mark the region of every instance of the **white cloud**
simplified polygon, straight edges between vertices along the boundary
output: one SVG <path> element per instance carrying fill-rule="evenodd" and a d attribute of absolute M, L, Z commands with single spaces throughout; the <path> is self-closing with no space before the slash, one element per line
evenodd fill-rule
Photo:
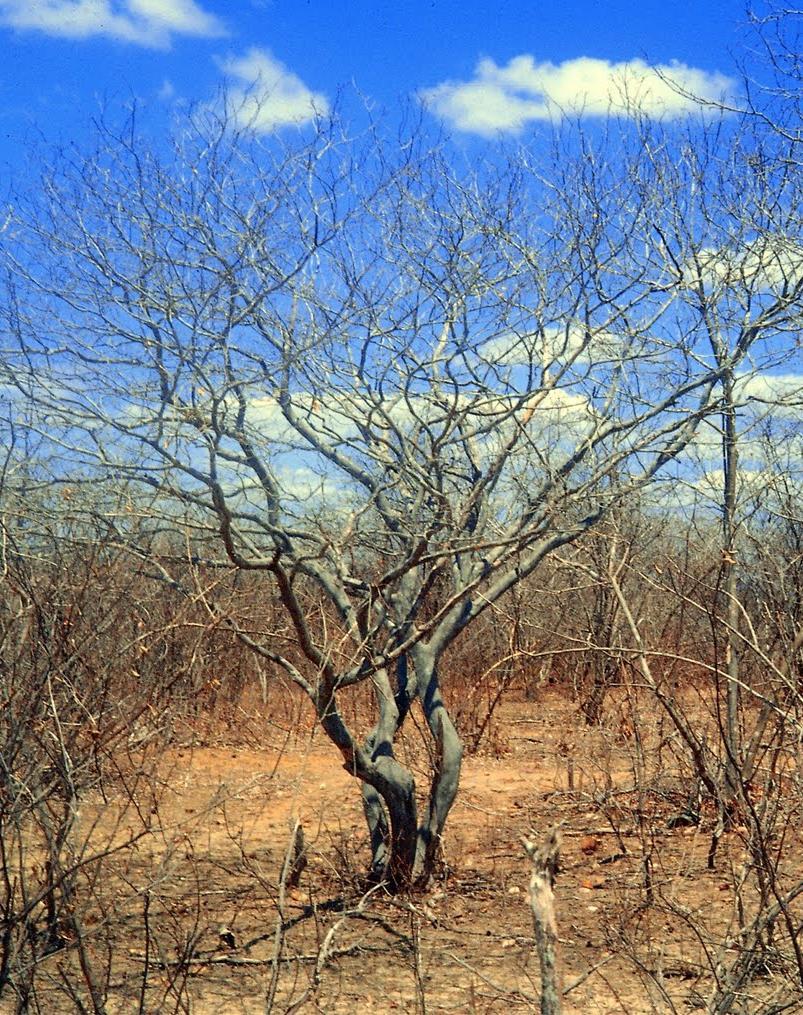
<path fill-rule="evenodd" d="M 751 290 L 775 291 L 797 283 L 803 275 L 803 246 L 795 239 L 773 234 L 769 234 L 731 248 L 725 247 L 720 249 L 708 248 L 700 250 L 697 256 L 697 266 L 690 264 L 686 268 L 689 275 L 688 284 L 694 286 L 701 280 L 706 286 L 713 287 L 719 286 L 747 288 Z"/>
<path fill-rule="evenodd" d="M 757 371 L 740 375 L 736 378 L 734 392 L 737 409 L 738 442 L 743 459 L 763 456 L 766 436 L 762 423 L 770 419 L 780 426 L 787 420 L 799 420 L 803 403 L 803 374 L 775 374 Z M 686 450 L 687 456 L 701 462 L 722 461 L 722 440 L 721 419 L 717 412 L 713 414 L 701 425 Z"/>
<path fill-rule="evenodd" d="M 217 17 L 205 11 L 193 0 L 0 0 L 0 23 L 22 30 L 36 30 L 52 36 L 79 39 L 101 36 L 148 47 L 168 48 L 174 35 L 187 35 L 201 37 L 217 37 L 225 34 L 223 26 Z"/>
<path fill-rule="evenodd" d="M 412 439 L 423 425 L 444 438 L 444 451 L 451 443 L 460 448 L 468 435 L 478 460 L 494 455 L 518 430 L 524 432 L 529 440 L 546 446 L 584 438 L 599 420 L 585 394 L 570 389 L 549 388 L 536 392 L 528 399 L 506 395 L 493 395 L 488 392 L 466 393 L 444 402 L 434 392 L 391 395 L 377 404 L 357 392 L 330 392 L 324 403 L 308 393 L 299 393 L 293 397 L 294 410 L 301 421 L 330 443 L 359 450 L 380 463 L 386 460 L 386 445 Z M 311 452 L 306 440 L 285 418 L 277 401 L 270 395 L 254 397 L 249 403 L 248 422 L 255 443 L 259 444 L 263 437 L 283 454 L 290 453 L 302 459 Z"/>
<path fill-rule="evenodd" d="M 770 413 L 777 416 L 798 415 L 803 407 L 803 374 L 781 374 L 755 373 L 736 378 L 735 395 L 738 400 L 753 403 L 753 409 L 757 402 L 759 406 L 766 406 Z"/>
<path fill-rule="evenodd" d="M 310 90 L 299 77 L 263 49 L 252 48 L 242 57 L 228 59 L 222 63 L 223 72 L 240 84 L 229 91 L 229 102 L 239 121 L 257 131 L 266 132 L 282 126 L 302 124 L 328 112 L 329 103 L 325 95 Z"/>
<path fill-rule="evenodd" d="M 724 75 L 673 62 L 667 65 L 651 66 L 639 59 L 617 63 L 595 58 L 581 57 L 558 64 L 537 61 L 530 55 L 520 55 L 501 67 L 488 57 L 477 64 L 474 77 L 468 81 L 448 81 L 422 91 L 420 95 L 428 107 L 458 130 L 483 135 L 520 131 L 531 122 L 556 119 L 565 113 L 576 112 L 592 115 L 641 111 L 654 115 L 679 116 L 697 107 L 689 94 L 714 103 L 733 92 L 734 82 Z"/>
<path fill-rule="evenodd" d="M 675 496 L 681 504 L 698 503 L 700 499 L 709 506 L 721 511 L 724 494 L 724 470 L 720 468 L 710 468 L 695 476 L 687 477 L 674 492 Z M 738 469 L 736 479 L 738 503 L 737 510 L 744 507 L 759 493 L 766 492 L 772 474 L 763 468 L 746 468 L 742 466 Z"/>
<path fill-rule="evenodd" d="M 571 362 L 606 361 L 615 361 L 622 355 L 626 343 L 623 337 L 600 328 L 587 332 L 584 326 L 573 321 L 567 324 L 555 324 L 547 325 L 535 334 L 520 336 L 508 334 L 498 336 L 484 343 L 477 352 L 482 360 L 501 366 L 522 366 L 531 364 L 546 369 Z"/>

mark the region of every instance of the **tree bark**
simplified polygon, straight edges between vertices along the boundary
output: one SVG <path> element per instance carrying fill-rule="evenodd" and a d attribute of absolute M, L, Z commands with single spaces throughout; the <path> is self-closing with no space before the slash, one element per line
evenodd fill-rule
<path fill-rule="evenodd" d="M 368 796 L 371 813 L 377 817 L 377 835 L 382 834 L 385 845 L 384 864 L 384 875 L 393 891 L 403 890 L 411 884 L 414 870 L 417 844 L 417 811 L 414 780 L 411 772 L 392 756 L 392 742 L 387 741 L 386 732 L 395 725 L 395 702 L 388 704 L 385 716 L 387 724 L 378 731 L 375 746 L 370 752 L 357 743 L 340 715 L 332 688 L 319 688 L 316 697 L 316 710 L 323 729 L 340 751 L 347 771 L 373 790 Z"/>
<path fill-rule="evenodd" d="M 414 684 L 409 681 L 407 657 L 403 655 L 396 668 L 396 688 L 392 688 L 387 671 L 379 671 L 374 678 L 379 719 L 366 739 L 365 748 L 375 765 L 381 757 L 394 758 L 394 740 L 408 713 L 414 692 Z M 388 809 L 380 792 L 368 782 L 363 782 L 361 790 L 364 812 L 368 828 L 371 853 L 371 876 L 378 880 L 384 877 L 391 862 L 391 833 Z"/>
<path fill-rule="evenodd" d="M 560 1015 L 562 1008 L 562 992 L 557 964 L 557 950 L 558 935 L 555 915 L 553 890 L 559 862 L 560 834 L 554 827 L 540 846 L 526 839 L 522 839 L 525 850 L 533 865 L 529 888 L 529 900 L 533 916 L 535 940 L 539 959 L 541 975 L 541 998 L 540 1009 L 541 1015 Z"/>
<path fill-rule="evenodd" d="M 463 752 L 463 745 L 443 700 L 439 685 L 436 661 L 430 649 L 419 644 L 412 650 L 425 718 L 436 746 L 435 767 L 426 811 L 418 832 L 415 865 L 415 881 L 420 886 L 426 885 L 433 873 L 446 821 L 458 791 Z"/>
<path fill-rule="evenodd" d="M 723 549 L 722 553 L 723 587 L 726 599 L 725 610 L 726 620 L 725 653 L 726 688 L 726 783 L 725 790 L 726 822 L 730 821 L 740 790 L 740 775 L 742 750 L 740 724 L 740 649 L 738 631 L 741 619 L 738 597 L 738 566 L 737 551 L 738 523 L 737 519 L 738 437 L 733 372 L 729 369 L 723 381 Z"/>

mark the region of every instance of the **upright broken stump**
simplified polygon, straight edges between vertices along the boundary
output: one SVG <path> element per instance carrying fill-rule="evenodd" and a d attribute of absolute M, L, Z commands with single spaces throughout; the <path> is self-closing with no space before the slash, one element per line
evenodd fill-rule
<path fill-rule="evenodd" d="M 558 938 L 554 904 L 554 884 L 559 868 L 560 832 L 554 827 L 540 844 L 522 836 L 522 842 L 533 867 L 529 885 L 529 901 L 533 915 L 535 942 L 539 958 L 541 977 L 541 1015 L 560 1015 L 562 991 L 557 965 L 557 944 Z"/>

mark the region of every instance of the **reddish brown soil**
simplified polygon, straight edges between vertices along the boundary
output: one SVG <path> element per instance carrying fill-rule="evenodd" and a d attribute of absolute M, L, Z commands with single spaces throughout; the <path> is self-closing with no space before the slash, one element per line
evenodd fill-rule
<path fill-rule="evenodd" d="M 489 750 L 466 759 L 460 796 L 451 817 L 444 846 L 443 877 L 410 901 L 374 893 L 361 917 L 343 918 L 343 909 L 354 909 L 366 889 L 361 880 L 367 861 L 363 819 L 356 785 L 320 734 L 256 749 L 225 745 L 174 749 L 161 760 L 162 789 L 152 808 L 153 832 L 107 862 L 107 881 L 97 891 L 112 904 L 98 922 L 108 927 L 114 946 L 110 1013 L 138 1011 L 146 969 L 145 1010 L 211 1013 L 264 1013 L 276 943 L 279 876 L 294 816 L 303 820 L 310 864 L 284 903 L 285 920 L 296 921 L 284 938 L 274 1010 L 284 1011 L 309 988 L 321 942 L 337 922 L 331 946 L 335 955 L 320 971 L 320 983 L 300 1011 L 364 1013 L 405 1012 L 501 1012 L 534 1010 L 539 980 L 526 892 L 530 870 L 518 837 L 563 822 L 562 870 L 555 890 L 565 985 L 586 976 L 566 998 L 566 1012 L 661 1012 L 698 1006 L 712 988 L 711 964 L 733 916 L 732 874 L 744 852 L 739 830 L 724 837 L 714 872 L 705 868 L 711 823 L 707 817 L 700 829 L 667 830 L 666 819 L 682 805 L 682 785 L 655 765 L 643 774 L 650 792 L 634 793 L 632 733 L 614 721 L 609 729 L 586 731 L 579 722 L 576 707 L 557 695 L 542 703 L 506 703 Z M 83 822 L 100 819 L 93 836 L 121 842 L 137 825 L 130 807 L 112 823 L 112 807 L 99 805 Z M 651 859 L 652 905 L 645 891 L 645 850 Z M 221 924 L 232 932 L 234 948 L 220 936 Z"/>

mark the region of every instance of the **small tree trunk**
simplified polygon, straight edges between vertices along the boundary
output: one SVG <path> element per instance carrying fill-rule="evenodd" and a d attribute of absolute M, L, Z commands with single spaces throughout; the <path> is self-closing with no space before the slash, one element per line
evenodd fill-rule
<path fill-rule="evenodd" d="M 601 721 L 605 697 L 620 673 L 621 659 L 613 650 L 620 607 L 612 588 L 610 579 L 611 573 L 619 573 L 627 557 L 626 549 L 620 550 L 620 541 L 616 528 L 621 512 L 615 508 L 611 513 L 612 527 L 591 543 L 592 557 L 597 575 L 597 582 L 590 622 L 590 633 L 594 646 L 591 656 L 592 686 L 581 706 L 587 725 L 596 725 Z"/>
<path fill-rule="evenodd" d="M 397 668 L 395 693 L 392 689 L 387 671 L 379 671 L 374 678 L 379 718 L 366 741 L 364 748 L 376 765 L 381 757 L 394 759 L 394 740 L 410 709 L 412 688 L 408 679 L 406 656 L 401 658 Z M 391 863 L 391 832 L 388 808 L 381 794 L 373 785 L 364 781 L 362 785 L 363 807 L 368 827 L 371 852 L 371 876 L 377 879 L 384 878 Z M 412 814 L 412 830 L 416 830 L 416 817 Z"/>
<path fill-rule="evenodd" d="M 389 827 L 387 813 L 381 796 L 369 783 L 362 783 L 361 789 L 363 809 L 368 828 L 371 857 L 370 872 L 373 879 L 380 880 L 384 875 L 388 860 Z"/>
<path fill-rule="evenodd" d="M 392 756 L 392 735 L 388 741 L 386 726 L 377 732 L 374 750 L 370 752 L 356 742 L 340 713 L 331 687 L 322 683 L 318 689 L 315 701 L 317 714 L 325 733 L 340 751 L 347 771 L 372 789 L 374 793 L 367 792 L 370 808 L 380 807 L 376 828 L 382 831 L 388 852 L 385 864 L 385 875 L 393 891 L 404 890 L 412 883 L 417 847 L 417 812 L 414 780 L 411 772 Z M 395 712 L 395 705 L 389 705 L 386 717 Z M 395 722 L 390 724 L 395 730 Z"/>
<path fill-rule="evenodd" d="M 522 842 L 533 867 L 529 888 L 529 899 L 533 917 L 536 948 L 538 952 L 541 975 L 541 1015 L 560 1015 L 562 1007 L 562 992 L 557 965 L 557 945 L 558 937 L 554 907 L 553 889 L 559 862 L 560 836 L 557 829 L 552 829 L 540 846 L 522 837 Z"/>
<path fill-rule="evenodd" d="M 725 820 L 726 826 L 731 822 L 740 790 L 740 775 L 742 750 L 740 724 L 740 647 L 738 633 L 741 618 L 738 599 L 737 522 L 738 437 L 736 411 L 733 388 L 734 382 L 732 371 L 728 371 L 723 384 L 723 463 L 724 475 L 723 498 L 723 551 L 722 555 L 723 587 L 726 598 L 725 666 L 727 687 L 725 745 L 726 751 Z"/>
<path fill-rule="evenodd" d="M 418 832 L 415 866 L 415 881 L 420 886 L 426 885 L 433 873 L 446 821 L 458 791 L 463 752 L 463 745 L 444 703 L 439 686 L 436 667 L 430 651 L 420 644 L 414 651 L 418 685 L 422 690 L 421 699 L 428 727 L 435 743 L 435 755 L 434 770 L 426 812 Z"/>

